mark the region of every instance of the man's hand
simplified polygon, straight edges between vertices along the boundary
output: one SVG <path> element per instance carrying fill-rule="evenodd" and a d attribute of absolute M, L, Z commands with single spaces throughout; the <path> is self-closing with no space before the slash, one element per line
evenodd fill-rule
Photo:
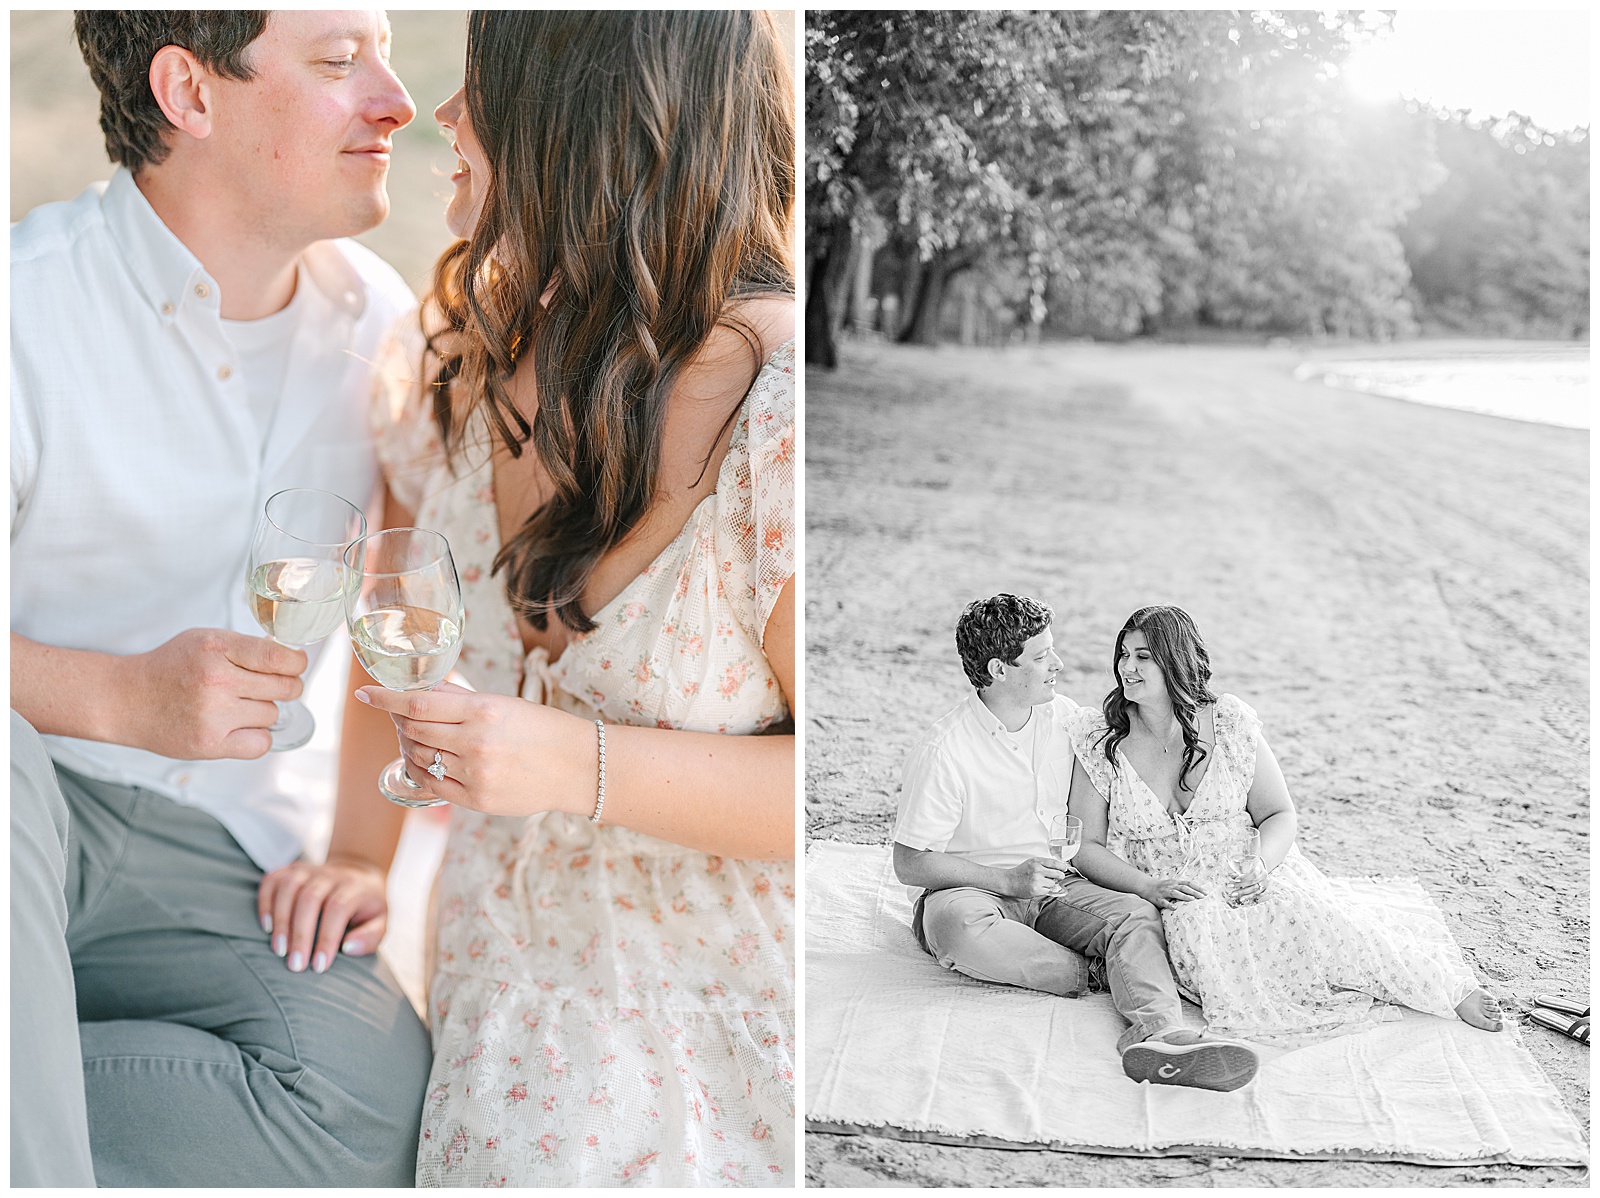
<path fill-rule="evenodd" d="M 1162 910 L 1171 909 L 1180 903 L 1206 897 L 1207 891 L 1194 882 L 1179 878 L 1153 879 L 1140 895 L 1157 908 Z"/>
<path fill-rule="evenodd" d="M 1057 894 L 1062 880 L 1069 871 L 1062 863 L 1051 858 L 1035 857 L 1004 871 L 1007 886 L 1005 893 L 1012 897 L 1023 898 L 1045 897 Z"/>
<path fill-rule="evenodd" d="M 324 972 L 341 949 L 350 956 L 374 953 L 386 932 L 387 903 L 384 871 L 373 863 L 353 858 L 333 858 L 322 864 L 295 862 L 265 875 L 258 891 L 258 916 L 264 930 L 270 934 L 272 949 L 296 973 L 310 965 L 314 973 Z"/>
<path fill-rule="evenodd" d="M 274 702 L 297 699 L 304 688 L 299 675 L 308 667 L 307 654 L 267 639 L 219 629 L 189 629 L 149 652 L 122 659 L 126 682 L 126 731 L 120 742 L 178 760 L 256 759 L 270 750 L 271 735 L 267 730 L 278 718 Z"/>

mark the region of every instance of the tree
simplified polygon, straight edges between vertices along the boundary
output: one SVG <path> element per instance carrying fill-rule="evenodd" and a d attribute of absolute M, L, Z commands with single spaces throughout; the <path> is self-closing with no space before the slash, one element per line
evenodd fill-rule
<path fill-rule="evenodd" d="M 1498 121 L 1470 122 L 1463 113 L 1422 110 L 1409 113 L 1410 122 L 1433 136 L 1445 177 L 1398 229 L 1412 270 L 1414 292 L 1428 326 L 1451 332 L 1511 336 L 1582 337 L 1589 332 L 1589 148 L 1587 130 L 1555 135 L 1515 112 Z"/>
<path fill-rule="evenodd" d="M 1497 134 L 1508 150 L 1489 163 L 1483 148 L 1398 110 L 1347 104 L 1337 72 L 1351 48 L 1382 33 L 1388 18 L 1366 14 L 1123 10 L 1019 12 L 813 12 L 807 15 L 807 121 L 808 359 L 829 366 L 850 294 L 870 272 L 874 292 L 897 299 L 898 322 L 881 321 L 884 335 L 929 345 L 953 330 L 964 338 L 1038 336 L 1042 330 L 1122 337 L 1200 324 L 1239 329 L 1382 338 L 1413 332 L 1417 303 L 1433 312 L 1488 311 L 1551 328 L 1587 328 L 1587 152 L 1518 127 Z M 1462 185 L 1424 200 L 1447 176 L 1437 156 L 1460 149 Z M 1489 215 L 1472 216 L 1468 193 L 1484 178 L 1497 198 Z M 1457 224 L 1480 244 L 1475 252 L 1447 248 Z"/>

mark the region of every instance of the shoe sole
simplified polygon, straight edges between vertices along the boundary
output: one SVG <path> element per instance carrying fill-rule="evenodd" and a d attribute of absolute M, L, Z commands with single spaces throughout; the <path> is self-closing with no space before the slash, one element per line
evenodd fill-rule
<path fill-rule="evenodd" d="M 1255 1076 L 1258 1066 L 1256 1054 L 1245 1046 L 1231 1043 L 1203 1042 L 1191 1045 L 1172 1045 L 1156 1042 L 1143 1042 L 1129 1047 L 1122 1055 L 1123 1072 L 1133 1081 L 1162 1085 L 1172 1085 L 1230 1092 L 1245 1085 Z"/>

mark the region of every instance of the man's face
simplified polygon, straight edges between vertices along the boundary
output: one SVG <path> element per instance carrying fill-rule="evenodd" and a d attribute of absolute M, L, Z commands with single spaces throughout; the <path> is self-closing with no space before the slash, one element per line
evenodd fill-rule
<path fill-rule="evenodd" d="M 414 104 L 388 64 L 390 29 L 383 12 L 273 11 L 263 32 L 246 53 L 256 76 L 247 82 L 211 77 L 214 106 L 208 152 L 215 155 L 256 227 L 271 239 L 297 244 L 359 233 L 380 223 L 390 211 L 386 188 L 392 134 L 415 116 Z"/>
<path fill-rule="evenodd" d="M 1050 627 L 1046 628 L 1025 642 L 1014 666 L 1001 661 L 1002 673 L 990 684 L 998 697 L 1003 696 L 1031 706 L 1049 702 L 1054 696 L 1054 682 L 1063 664 L 1053 647 L 1053 637 Z M 992 677 L 996 666 L 991 662 L 990 668 Z"/>

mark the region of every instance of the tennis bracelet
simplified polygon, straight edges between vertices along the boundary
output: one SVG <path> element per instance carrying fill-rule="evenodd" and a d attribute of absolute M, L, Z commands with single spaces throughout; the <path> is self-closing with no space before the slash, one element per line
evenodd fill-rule
<path fill-rule="evenodd" d="M 592 823 L 600 824 L 606 796 L 606 741 L 605 726 L 602 720 L 596 718 L 594 722 L 597 729 L 598 741 L 598 764 L 597 799 L 593 812 L 589 818 Z"/>

